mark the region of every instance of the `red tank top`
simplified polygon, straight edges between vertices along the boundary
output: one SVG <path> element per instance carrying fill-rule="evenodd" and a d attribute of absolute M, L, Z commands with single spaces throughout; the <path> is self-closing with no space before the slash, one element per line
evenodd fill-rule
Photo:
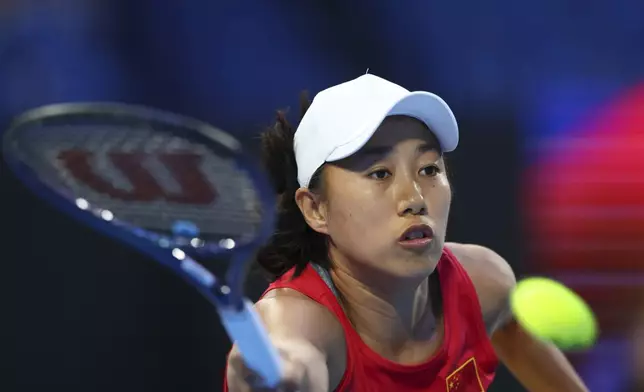
<path fill-rule="evenodd" d="M 294 270 L 290 271 L 269 286 L 265 293 L 275 288 L 290 288 L 303 294 L 329 309 L 337 318 L 343 327 L 347 349 L 346 371 L 335 392 L 372 392 L 376 391 L 417 392 L 475 392 L 486 391 L 494 377 L 498 361 L 488 337 L 476 291 L 466 271 L 450 251 L 445 249 L 438 264 L 438 270 L 443 301 L 444 336 L 442 344 L 433 356 L 424 363 L 412 365 L 402 365 L 381 357 L 367 346 L 353 328 L 331 289 L 314 268 L 309 265 L 299 277 L 293 278 Z"/>

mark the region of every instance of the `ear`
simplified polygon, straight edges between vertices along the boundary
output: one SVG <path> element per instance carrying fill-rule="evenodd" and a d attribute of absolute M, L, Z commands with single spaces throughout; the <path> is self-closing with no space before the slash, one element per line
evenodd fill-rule
<path fill-rule="evenodd" d="M 307 188 L 299 188 L 295 194 L 295 200 L 305 220 L 310 227 L 317 232 L 324 234 L 328 234 L 327 225 L 327 211 L 325 203 L 323 203 L 320 196 L 314 193 Z"/>

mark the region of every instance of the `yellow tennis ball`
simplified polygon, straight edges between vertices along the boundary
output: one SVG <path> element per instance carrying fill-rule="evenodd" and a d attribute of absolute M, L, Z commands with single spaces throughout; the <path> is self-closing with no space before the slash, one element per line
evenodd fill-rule
<path fill-rule="evenodd" d="M 598 334 L 598 328 L 596 319 L 592 311 L 583 299 L 570 289 L 557 281 L 541 277 L 531 277 L 518 282 L 511 295 L 511 307 L 516 320 L 526 330 L 538 338 L 553 343 L 563 350 L 587 349 L 594 344 Z"/>

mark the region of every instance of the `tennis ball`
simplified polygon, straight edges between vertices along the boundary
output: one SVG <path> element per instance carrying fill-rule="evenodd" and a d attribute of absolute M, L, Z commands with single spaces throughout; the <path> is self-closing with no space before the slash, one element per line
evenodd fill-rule
<path fill-rule="evenodd" d="M 569 288 L 558 282 L 544 277 L 530 277 L 518 282 L 510 297 L 511 308 L 518 323 L 527 331 L 541 340 L 551 342 L 563 350 L 576 350 L 588 348 L 594 344 L 598 334 L 598 328 L 595 316 L 584 300 Z"/>

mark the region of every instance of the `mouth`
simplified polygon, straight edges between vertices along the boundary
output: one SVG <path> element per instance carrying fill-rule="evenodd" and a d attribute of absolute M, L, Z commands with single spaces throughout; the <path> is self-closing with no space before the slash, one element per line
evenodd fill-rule
<path fill-rule="evenodd" d="M 427 225 L 424 224 L 420 225 L 415 225 L 410 227 L 399 237 L 398 241 L 403 247 L 415 249 L 427 247 L 432 242 L 434 234 L 433 229 Z"/>

